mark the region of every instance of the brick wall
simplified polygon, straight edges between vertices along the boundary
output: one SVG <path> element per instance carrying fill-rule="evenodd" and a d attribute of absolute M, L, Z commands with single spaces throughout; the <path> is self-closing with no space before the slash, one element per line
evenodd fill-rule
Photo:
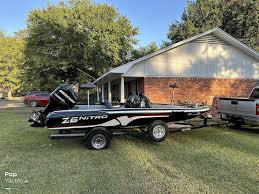
<path fill-rule="evenodd" d="M 259 80 L 247 79 L 229 79 L 207 78 L 182 78 L 160 77 L 144 77 L 144 94 L 150 98 L 151 102 L 156 103 L 171 103 L 173 89 L 169 88 L 169 84 L 177 83 L 179 88 L 175 88 L 175 102 L 191 102 L 187 97 L 191 98 L 195 102 L 211 104 L 214 96 L 231 96 L 235 97 L 238 96 L 243 97 L 247 97 L 254 86 L 259 85 Z"/>

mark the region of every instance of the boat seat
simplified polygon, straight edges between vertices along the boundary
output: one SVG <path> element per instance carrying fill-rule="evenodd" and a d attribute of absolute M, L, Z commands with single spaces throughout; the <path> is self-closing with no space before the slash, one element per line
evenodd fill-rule
<path fill-rule="evenodd" d="M 107 109 L 112 109 L 113 108 L 112 104 L 108 101 L 106 100 L 105 99 L 104 104 Z"/>

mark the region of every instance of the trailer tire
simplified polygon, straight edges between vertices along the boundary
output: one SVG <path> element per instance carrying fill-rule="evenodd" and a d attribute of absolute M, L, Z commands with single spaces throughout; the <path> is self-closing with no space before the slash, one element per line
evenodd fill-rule
<path fill-rule="evenodd" d="M 98 150 L 107 149 L 109 146 L 110 145 L 112 136 L 111 135 L 109 131 L 102 127 L 98 127 L 93 129 L 88 133 L 86 134 L 85 143 L 88 149 L 93 150 Z"/>
<path fill-rule="evenodd" d="M 149 137 L 151 141 L 156 142 L 161 142 L 165 140 L 168 135 L 168 128 L 167 124 L 164 121 L 158 120 L 151 122 L 148 128 L 148 137 Z"/>

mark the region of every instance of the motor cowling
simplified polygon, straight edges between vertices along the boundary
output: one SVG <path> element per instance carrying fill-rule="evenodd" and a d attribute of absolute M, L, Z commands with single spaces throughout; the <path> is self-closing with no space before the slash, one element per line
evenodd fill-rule
<path fill-rule="evenodd" d="M 50 95 L 48 104 L 43 111 L 34 112 L 32 117 L 29 118 L 29 121 L 33 122 L 32 126 L 37 127 L 45 126 L 45 124 L 46 116 L 51 112 L 58 110 L 64 110 L 73 108 L 77 102 L 77 95 L 75 91 L 73 89 L 71 85 L 67 84 L 62 84 L 58 86 Z"/>
<path fill-rule="evenodd" d="M 60 84 L 50 95 L 49 102 L 45 109 L 44 109 L 43 113 L 47 114 L 55 110 L 63 110 L 73 108 L 77 102 L 77 95 L 71 86 L 72 85 L 66 84 Z"/>

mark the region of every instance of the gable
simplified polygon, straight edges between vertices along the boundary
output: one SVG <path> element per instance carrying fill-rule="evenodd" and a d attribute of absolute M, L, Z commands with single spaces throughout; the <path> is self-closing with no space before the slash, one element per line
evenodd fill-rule
<path fill-rule="evenodd" d="M 222 45 L 229 45 L 228 43 L 220 38 L 213 34 L 210 34 L 206 35 L 197 39 L 196 39 L 190 42 L 203 43 L 215 44 Z"/>
<path fill-rule="evenodd" d="M 209 34 L 202 37 L 198 38 L 167 51 L 135 64 L 125 74 L 125 76 L 164 76 L 187 77 L 234 78 L 259 79 L 259 61 L 241 50 L 223 40 L 214 34 Z"/>
<path fill-rule="evenodd" d="M 94 81 L 94 83 L 102 83 L 105 79 L 111 80 L 112 74 L 135 77 L 154 76 L 203 77 L 235 78 L 259 79 L 259 53 L 239 41 L 219 28 L 215 28 L 210 30 L 176 43 L 172 45 L 140 58 L 113 69 L 110 70 Z"/>

